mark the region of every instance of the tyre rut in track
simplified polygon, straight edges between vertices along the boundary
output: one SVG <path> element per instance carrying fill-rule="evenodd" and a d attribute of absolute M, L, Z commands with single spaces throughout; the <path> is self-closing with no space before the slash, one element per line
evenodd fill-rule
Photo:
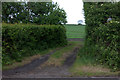
<path fill-rule="evenodd" d="M 77 54 L 79 50 L 79 48 L 75 48 L 71 55 L 68 56 L 64 62 L 64 64 L 62 65 L 67 66 L 71 66 L 74 62 L 76 58 Z"/>
<path fill-rule="evenodd" d="M 16 69 L 6 70 L 1 73 L 4 75 L 13 75 L 17 73 L 22 73 L 27 72 L 31 70 L 32 70 L 38 66 L 39 66 L 48 60 L 50 56 L 51 55 L 57 51 L 55 50 L 51 52 L 46 55 L 43 56 L 39 58 L 34 60 L 30 63 L 28 64 L 23 65 L 25 66 L 14 68 Z"/>

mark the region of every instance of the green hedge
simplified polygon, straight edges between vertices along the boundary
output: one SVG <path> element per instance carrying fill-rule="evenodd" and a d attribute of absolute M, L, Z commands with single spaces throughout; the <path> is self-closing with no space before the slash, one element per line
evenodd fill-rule
<path fill-rule="evenodd" d="M 37 50 L 42 51 L 49 48 L 55 48 L 53 47 L 63 46 L 67 44 L 66 33 L 66 31 L 64 27 L 60 25 L 37 25 L 21 24 L 3 24 L 2 27 L 2 38 L 3 36 L 2 41 L 3 41 L 2 44 L 2 59 L 3 65 L 6 64 L 10 64 L 14 61 L 21 61 L 23 57 L 28 56 L 30 56 L 35 54 L 37 54 L 31 51 L 35 51 Z"/>
<path fill-rule="evenodd" d="M 84 3 L 85 18 L 86 22 L 86 33 L 85 48 L 85 52 L 88 54 L 90 54 L 97 58 L 95 59 L 98 61 L 102 64 L 106 64 L 111 68 L 115 70 L 119 70 L 120 68 L 120 42 L 119 44 L 120 40 L 120 2 L 118 3 L 104 3 L 101 2 L 97 3 Z M 108 20 L 109 16 L 113 18 L 112 19 L 111 23 L 107 23 L 107 18 Z"/>

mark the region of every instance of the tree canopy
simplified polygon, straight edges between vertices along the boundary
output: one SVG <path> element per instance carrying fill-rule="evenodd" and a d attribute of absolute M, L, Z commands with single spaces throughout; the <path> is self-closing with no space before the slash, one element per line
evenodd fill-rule
<path fill-rule="evenodd" d="M 6 22 L 7 23 L 29 23 L 44 24 L 55 24 L 55 25 L 59 24 L 63 24 L 67 23 L 66 16 L 67 18 L 66 13 L 63 8 L 62 10 L 57 3 L 49 2 L 27 2 L 29 3 L 21 2 L 23 3 L 17 2 L 3 2 L 2 9 L 2 21 Z"/>

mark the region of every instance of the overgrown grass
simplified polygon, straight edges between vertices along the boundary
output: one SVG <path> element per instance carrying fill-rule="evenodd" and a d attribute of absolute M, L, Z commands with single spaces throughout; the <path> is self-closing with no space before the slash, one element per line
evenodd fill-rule
<path fill-rule="evenodd" d="M 79 25 L 64 25 L 67 31 L 66 34 L 68 39 L 69 38 L 84 38 L 85 36 L 85 26 Z"/>
<path fill-rule="evenodd" d="M 71 69 L 69 69 L 72 74 L 71 76 L 81 76 L 85 77 L 85 76 L 89 77 L 94 76 L 118 76 L 118 73 L 120 73 L 120 72 L 110 72 L 112 71 L 107 67 L 109 66 L 102 65 L 97 63 L 96 61 L 96 57 L 94 57 L 90 54 L 84 53 L 84 49 L 82 47 L 81 49 L 78 56 L 77 57 L 76 61 L 75 62 L 70 68 Z"/>
<path fill-rule="evenodd" d="M 66 58 L 67 57 L 68 57 L 75 48 L 76 47 L 80 47 L 80 45 L 83 45 L 83 42 L 79 41 L 75 41 L 74 43 L 74 41 L 70 41 L 68 45 L 65 47 L 57 51 L 53 54 L 52 54 L 50 58 L 43 66 L 53 65 L 56 66 L 61 66 L 65 60 Z"/>

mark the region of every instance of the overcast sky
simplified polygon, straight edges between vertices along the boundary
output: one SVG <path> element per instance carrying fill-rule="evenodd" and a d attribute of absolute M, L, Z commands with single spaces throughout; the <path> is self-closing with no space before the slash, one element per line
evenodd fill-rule
<path fill-rule="evenodd" d="M 60 8 L 63 8 L 67 14 L 67 18 L 68 24 L 78 24 L 77 20 L 78 21 L 79 20 L 83 20 L 84 22 L 84 17 L 83 13 L 82 9 L 83 11 L 83 4 L 82 0 L 52 0 L 53 2 L 57 2 L 59 4 Z"/>

